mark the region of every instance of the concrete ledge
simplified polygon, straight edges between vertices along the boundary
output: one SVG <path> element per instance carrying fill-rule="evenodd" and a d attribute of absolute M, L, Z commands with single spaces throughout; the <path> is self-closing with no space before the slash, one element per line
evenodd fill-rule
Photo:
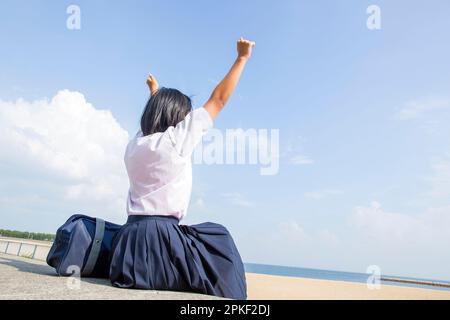
<path fill-rule="evenodd" d="M 64 300 L 68 299 L 73 300 L 97 300 L 101 299 L 114 300 L 174 300 L 183 299 L 202 300 L 221 299 L 217 297 L 192 293 L 165 291 L 122 289 L 113 287 L 107 279 L 96 279 L 84 278 L 80 280 L 76 279 L 57 276 L 53 268 L 49 267 L 46 263 L 38 260 L 0 253 L 0 300 Z"/>
<path fill-rule="evenodd" d="M 52 242 L 31 240 L 27 239 L 23 239 L 11 238 L 0 237 L 0 253 L 12 254 L 15 255 L 45 261 L 52 244 Z"/>

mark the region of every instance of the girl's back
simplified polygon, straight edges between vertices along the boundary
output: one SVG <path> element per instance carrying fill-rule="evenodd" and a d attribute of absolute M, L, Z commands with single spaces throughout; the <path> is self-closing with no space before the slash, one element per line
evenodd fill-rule
<path fill-rule="evenodd" d="M 212 119 L 203 107 L 190 112 L 177 126 L 170 126 L 163 132 L 157 132 L 144 137 L 141 129 L 128 144 L 124 158 L 130 183 L 127 205 L 127 211 L 129 215 L 170 215 L 182 220 L 186 213 L 192 189 L 192 172 L 191 155 L 195 147 L 199 142 L 204 134 L 212 125 Z"/>

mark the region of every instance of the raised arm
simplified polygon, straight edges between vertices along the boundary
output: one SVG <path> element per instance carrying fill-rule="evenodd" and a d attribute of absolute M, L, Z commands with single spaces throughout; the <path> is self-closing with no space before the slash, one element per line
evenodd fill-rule
<path fill-rule="evenodd" d="M 255 42 L 245 40 L 241 37 L 237 43 L 237 49 L 238 55 L 235 61 L 230 70 L 225 77 L 217 86 L 212 93 L 209 99 L 205 104 L 204 107 L 208 112 L 213 120 L 217 115 L 223 108 L 227 102 L 234 90 L 238 82 L 242 72 L 247 62 L 251 55 L 253 46 L 255 45 Z"/>

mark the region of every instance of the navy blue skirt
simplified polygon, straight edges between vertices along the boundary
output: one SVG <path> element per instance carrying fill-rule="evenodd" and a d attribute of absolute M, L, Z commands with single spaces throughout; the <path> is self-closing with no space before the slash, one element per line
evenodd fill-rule
<path fill-rule="evenodd" d="M 135 216 L 128 216 L 128 221 L 115 236 L 112 247 L 110 271 L 110 279 L 113 285 L 122 288 L 130 288 L 181 291 L 187 291 L 235 299 L 246 299 L 246 282 L 244 268 L 240 255 L 230 234 L 226 228 L 219 224 L 208 222 L 190 226 L 180 225 L 178 220 L 174 217 L 160 216 Z"/>

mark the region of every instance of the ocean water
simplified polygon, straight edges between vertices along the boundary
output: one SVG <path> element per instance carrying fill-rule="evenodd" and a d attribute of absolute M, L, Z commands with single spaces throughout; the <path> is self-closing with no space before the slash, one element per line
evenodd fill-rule
<path fill-rule="evenodd" d="M 370 274 L 366 273 L 361 273 L 337 271 L 295 267 L 271 265 L 249 263 L 245 263 L 244 266 L 246 272 L 271 275 L 298 277 L 314 279 L 331 280 L 353 282 L 362 283 L 366 283 Z M 385 284 L 401 286 L 414 287 L 450 291 L 449 287 L 427 285 L 421 284 L 386 281 L 382 280 L 380 284 Z M 415 278 L 389 275 L 382 275 L 382 277 L 386 277 L 416 281 L 428 281 L 437 282 L 450 285 L 450 281 L 440 281 L 442 280 Z"/>

